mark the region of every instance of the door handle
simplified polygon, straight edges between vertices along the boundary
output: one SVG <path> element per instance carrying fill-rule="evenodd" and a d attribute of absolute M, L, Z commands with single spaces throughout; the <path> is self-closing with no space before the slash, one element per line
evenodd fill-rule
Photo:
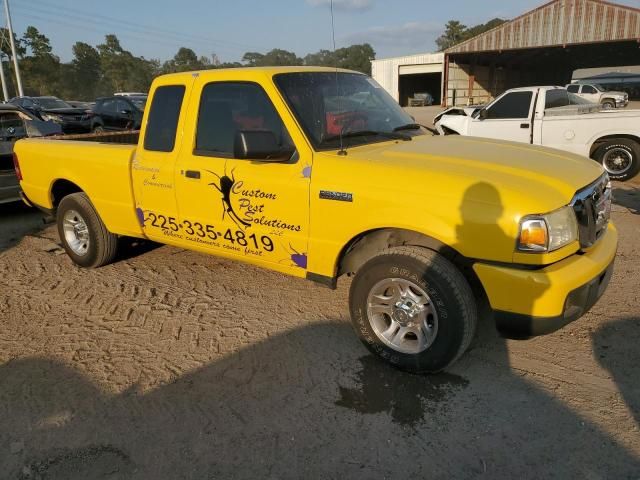
<path fill-rule="evenodd" d="M 199 179 L 201 178 L 201 174 L 200 171 L 192 170 L 186 170 L 184 174 L 186 178 Z"/>
<path fill-rule="evenodd" d="M 530 126 L 530 124 L 528 123 L 521 123 L 520 126 L 520 128 L 524 129 L 528 129 Z"/>

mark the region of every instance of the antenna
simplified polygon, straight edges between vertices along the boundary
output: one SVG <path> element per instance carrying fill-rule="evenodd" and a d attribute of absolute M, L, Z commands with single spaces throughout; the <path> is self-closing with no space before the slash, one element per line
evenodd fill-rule
<path fill-rule="evenodd" d="M 332 29 L 332 38 L 334 58 L 335 59 L 336 46 L 335 37 L 335 28 L 334 19 L 333 4 L 333 0 L 330 0 L 331 25 Z M 344 149 L 343 142 L 343 137 L 342 126 L 340 126 L 339 134 L 339 138 L 340 148 L 337 155 L 347 155 L 347 151 Z M 341 104 L 339 92 L 338 75 L 338 66 L 336 63 L 335 76 L 336 90 L 336 94 L 338 97 L 338 107 L 341 111 Z"/>

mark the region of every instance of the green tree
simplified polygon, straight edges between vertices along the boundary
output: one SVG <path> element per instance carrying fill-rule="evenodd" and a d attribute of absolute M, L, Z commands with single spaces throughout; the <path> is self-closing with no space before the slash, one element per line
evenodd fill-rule
<path fill-rule="evenodd" d="M 82 42 L 76 42 L 72 48 L 74 58 L 69 65 L 65 65 L 61 71 L 62 86 L 66 88 L 65 96 L 76 99 L 91 100 L 97 96 L 97 90 L 102 80 L 102 74 L 100 54 L 97 49 L 86 43 Z"/>
<path fill-rule="evenodd" d="M 494 28 L 508 21 L 504 19 L 499 18 L 495 18 L 484 24 L 477 25 L 473 27 L 468 28 L 465 32 L 465 40 L 472 38 L 478 35 Z"/>
<path fill-rule="evenodd" d="M 371 74 L 371 62 L 375 57 L 375 51 L 369 43 L 364 43 L 338 49 L 334 52 L 327 50 L 321 50 L 318 52 L 306 55 L 304 59 L 304 64 L 311 66 L 325 66 L 343 68 L 362 72 L 367 74 Z"/>
<path fill-rule="evenodd" d="M 101 89 L 104 93 L 110 93 L 125 90 L 131 64 L 131 53 L 123 49 L 116 35 L 112 34 L 105 35 L 105 42 L 97 46 L 97 51 L 99 52 L 101 67 L 103 74 L 103 79 Z"/>
<path fill-rule="evenodd" d="M 192 49 L 183 47 L 181 47 L 171 60 L 164 62 L 162 69 L 162 73 L 170 73 L 187 71 L 200 70 L 211 67 L 211 61 L 205 57 L 198 58 L 197 54 Z"/>
<path fill-rule="evenodd" d="M 508 20 L 497 18 L 495 18 L 486 23 L 481 24 L 468 28 L 460 22 L 456 20 L 450 20 L 445 27 L 445 31 L 436 41 L 439 51 L 443 51 L 455 45 L 494 28 L 508 21 Z"/>
<path fill-rule="evenodd" d="M 457 20 L 450 20 L 445 26 L 445 32 L 441 36 L 436 39 L 436 44 L 438 47 L 439 51 L 443 51 L 459 43 L 465 39 L 465 32 L 467 31 L 467 27 Z"/>
<path fill-rule="evenodd" d="M 39 95 L 43 95 L 56 88 L 60 79 L 60 61 L 58 57 L 52 54 L 52 49 L 49 39 L 38 31 L 38 29 L 32 26 L 28 26 L 23 36 L 22 40 L 27 51 L 31 55 L 26 55 L 21 61 L 21 70 L 25 93 Z"/>
<path fill-rule="evenodd" d="M 265 54 L 263 54 L 256 52 L 246 52 L 242 58 L 242 61 L 248 66 L 284 66 L 303 65 L 303 59 L 299 58 L 295 53 L 280 49 L 273 49 Z"/>
<path fill-rule="evenodd" d="M 243 62 L 248 66 L 259 66 L 264 58 L 264 55 L 260 53 L 256 52 L 247 52 L 243 55 L 242 59 L 242 63 Z"/>

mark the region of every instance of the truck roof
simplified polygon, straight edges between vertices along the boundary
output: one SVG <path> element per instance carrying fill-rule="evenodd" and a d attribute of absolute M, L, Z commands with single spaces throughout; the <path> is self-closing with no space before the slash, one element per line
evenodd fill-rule
<path fill-rule="evenodd" d="M 209 77 L 213 78 L 218 77 L 229 77 L 230 74 L 245 75 L 254 73 L 260 75 L 265 75 L 270 76 L 281 73 L 324 72 L 336 72 L 360 74 L 365 75 L 360 72 L 350 70 L 331 67 L 303 66 L 274 66 L 272 67 L 243 67 L 233 68 L 211 69 L 183 72 L 174 73 L 162 75 L 156 78 L 161 78 L 166 79 L 187 77 L 196 75 Z"/>
<path fill-rule="evenodd" d="M 529 86 L 527 87 L 521 87 L 509 89 L 508 91 L 529 91 L 537 89 L 544 90 L 548 90 L 563 89 L 566 87 L 558 86 Z"/>

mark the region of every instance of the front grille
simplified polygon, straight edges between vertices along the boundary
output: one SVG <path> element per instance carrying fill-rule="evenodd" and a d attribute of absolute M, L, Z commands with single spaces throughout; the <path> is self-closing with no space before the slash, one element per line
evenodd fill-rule
<path fill-rule="evenodd" d="M 610 216 L 611 208 L 611 188 L 608 176 L 605 174 L 592 184 L 578 191 L 575 195 L 571 203 L 577 218 L 580 244 L 582 248 L 587 248 L 593 245 L 602 235 L 606 231 Z"/>

